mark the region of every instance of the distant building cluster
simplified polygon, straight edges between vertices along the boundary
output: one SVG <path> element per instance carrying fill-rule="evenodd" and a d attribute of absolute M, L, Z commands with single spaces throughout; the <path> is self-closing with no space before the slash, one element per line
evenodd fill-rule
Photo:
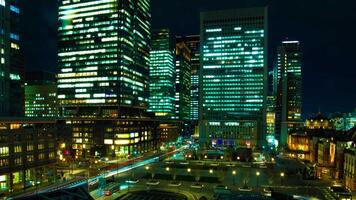
<path fill-rule="evenodd" d="M 354 166 L 355 154 L 355 150 L 356 126 L 346 131 L 336 129 L 331 119 L 324 117 L 319 113 L 317 116 L 307 119 L 303 128 L 289 132 L 288 137 L 288 147 L 286 152 L 289 157 L 299 159 L 305 161 L 310 166 L 307 174 L 308 178 L 329 178 L 339 180 L 344 180 L 346 188 L 354 191 L 356 188 L 354 174 L 355 164 Z"/>

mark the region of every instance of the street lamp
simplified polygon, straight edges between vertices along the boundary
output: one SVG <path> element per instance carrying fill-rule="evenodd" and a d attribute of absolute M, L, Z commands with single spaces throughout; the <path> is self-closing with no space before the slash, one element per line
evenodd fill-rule
<path fill-rule="evenodd" d="M 210 169 L 209 172 L 211 175 L 213 173 L 213 169 Z"/>
<path fill-rule="evenodd" d="M 151 168 L 149 166 L 145 166 L 145 169 L 148 170 Z"/>
<path fill-rule="evenodd" d="M 283 179 L 285 175 L 285 173 L 283 172 L 280 173 L 281 181 L 281 186 L 283 183 Z"/>
<path fill-rule="evenodd" d="M 257 189 L 259 186 L 259 179 L 260 173 L 258 170 L 256 173 L 256 183 Z"/>
<path fill-rule="evenodd" d="M 232 171 L 233 179 L 233 185 L 235 185 L 235 180 L 236 174 L 236 170 L 234 170 Z"/>
<path fill-rule="evenodd" d="M 191 172 L 191 168 L 187 168 L 187 172 L 190 173 Z"/>
<path fill-rule="evenodd" d="M 170 169 L 169 167 L 166 167 L 166 170 L 167 172 L 171 170 Z"/>

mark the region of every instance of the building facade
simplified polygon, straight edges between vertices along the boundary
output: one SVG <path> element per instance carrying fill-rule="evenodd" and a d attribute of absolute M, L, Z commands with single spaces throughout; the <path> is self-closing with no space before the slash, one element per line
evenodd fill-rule
<path fill-rule="evenodd" d="M 266 134 L 267 132 L 266 138 L 268 146 L 273 147 L 279 146 L 278 145 L 277 141 L 276 143 L 275 134 L 275 118 L 276 120 L 275 114 L 276 116 L 275 105 L 276 100 L 275 96 L 267 96 L 266 101 Z"/>
<path fill-rule="evenodd" d="M 158 30 L 154 30 L 152 33 L 152 39 L 150 55 L 150 79 L 149 86 L 150 92 L 149 103 L 149 107 L 148 111 L 154 113 L 156 117 L 160 118 L 171 119 L 175 118 L 175 83 L 176 79 L 175 60 L 175 41 L 173 36 L 168 29 L 162 29 Z"/>
<path fill-rule="evenodd" d="M 191 107 L 190 111 L 191 119 L 196 126 L 199 118 L 199 81 L 200 59 L 200 36 L 198 35 L 188 35 L 190 36 L 177 37 L 177 42 L 184 42 L 188 47 L 191 53 L 191 62 L 190 60 L 191 68 Z"/>
<path fill-rule="evenodd" d="M 352 191 L 356 191 L 356 170 L 355 172 L 356 164 L 356 148 L 354 147 L 352 147 L 345 150 L 344 159 L 344 179 L 345 187 L 350 190 Z"/>
<path fill-rule="evenodd" d="M 201 26 L 200 30 L 201 42 L 201 49 L 200 60 L 201 64 L 200 73 L 200 115 L 199 126 L 200 142 L 210 145 L 215 143 L 222 146 L 231 145 L 251 147 L 261 146 L 266 142 L 265 129 L 265 119 L 266 115 L 265 110 L 267 90 L 267 8 L 261 7 L 259 8 L 251 8 L 201 13 Z"/>
<path fill-rule="evenodd" d="M 7 194 L 38 185 L 49 183 L 55 183 L 56 175 L 56 170 L 55 166 L 56 162 L 56 120 L 34 120 L 11 118 L 1 118 L 0 121 L 0 193 Z"/>
<path fill-rule="evenodd" d="M 190 65 L 191 58 L 191 54 L 189 49 L 187 45 L 183 42 L 176 43 L 176 57 L 175 61 L 176 71 L 175 91 L 176 107 L 176 119 L 184 121 L 190 121 L 191 119 L 190 115 L 191 105 L 191 63 Z"/>
<path fill-rule="evenodd" d="M 57 93 L 57 87 L 55 83 L 55 78 L 54 74 L 47 73 L 43 72 L 33 72 L 29 73 L 26 73 L 25 94 L 25 117 L 44 117 L 51 118 L 58 117 Z"/>
<path fill-rule="evenodd" d="M 146 123 L 150 118 L 147 113 L 149 93 L 149 56 L 151 38 L 150 27 L 150 0 L 125 0 L 121 1 L 113 0 L 80 0 L 78 1 L 61 1 L 59 5 L 59 19 L 58 38 L 59 42 L 58 55 L 59 59 L 58 63 L 59 69 L 57 76 L 57 83 L 60 115 L 67 118 L 67 123 L 73 125 L 73 147 L 79 155 L 87 156 L 88 151 L 92 156 L 96 146 L 104 146 L 105 153 L 111 149 L 115 152 L 124 152 L 128 154 L 133 153 L 135 146 L 144 146 L 152 143 L 139 144 L 141 140 L 137 137 L 146 138 L 147 130 L 153 128 L 154 123 Z M 94 130 L 95 126 L 100 127 L 106 126 L 105 133 Z M 131 136 L 130 129 L 136 129 Z M 155 148 L 151 145 L 148 149 Z"/>
<path fill-rule="evenodd" d="M 19 1 L 17 0 L 9 1 L 11 0 L 2 0 L 0 3 L 0 70 L 0 116 L 24 116 L 24 66 L 22 52 L 20 45 L 20 24 L 19 26 L 20 14 Z"/>
<path fill-rule="evenodd" d="M 302 57 L 300 45 L 299 41 L 282 41 L 281 45 L 277 48 L 277 63 L 275 71 L 277 76 L 276 79 L 277 83 L 276 104 L 276 136 L 282 146 L 286 145 L 288 132 L 293 129 L 300 127 L 301 123 L 302 95 Z"/>

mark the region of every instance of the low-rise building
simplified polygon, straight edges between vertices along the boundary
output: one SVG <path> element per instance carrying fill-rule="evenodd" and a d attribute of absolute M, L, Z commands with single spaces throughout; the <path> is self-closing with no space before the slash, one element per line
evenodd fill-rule
<path fill-rule="evenodd" d="M 320 113 L 313 117 L 312 117 L 306 120 L 305 123 L 305 128 L 310 129 L 327 129 L 329 130 L 334 129 L 333 125 L 329 119 L 325 117 L 323 117 Z"/>
<path fill-rule="evenodd" d="M 6 194 L 45 183 L 51 182 L 55 182 L 56 178 L 56 120 L 21 119 L 0 119 L 0 120 L 0 192 Z"/>
<path fill-rule="evenodd" d="M 306 132 L 299 132 L 301 133 L 296 132 L 288 135 L 288 155 L 293 158 L 297 158 L 302 160 L 306 160 L 310 161 L 310 153 L 311 155 L 310 148 L 310 144 L 312 140 L 312 137 Z"/>
<path fill-rule="evenodd" d="M 343 178 L 344 154 L 344 150 L 351 145 L 351 138 L 352 134 L 348 132 L 346 133 L 333 130 L 315 129 L 305 129 L 289 133 L 288 140 L 288 144 L 287 155 L 292 158 L 296 158 L 301 160 L 308 161 L 313 164 L 315 164 L 316 176 L 320 178 L 327 177 L 337 179 Z"/>

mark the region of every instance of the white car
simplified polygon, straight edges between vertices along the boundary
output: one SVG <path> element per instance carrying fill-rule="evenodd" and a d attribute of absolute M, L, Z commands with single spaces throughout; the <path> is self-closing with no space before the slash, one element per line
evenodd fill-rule
<path fill-rule="evenodd" d="M 201 189 L 205 186 L 204 185 L 197 183 L 195 184 L 194 184 L 190 186 L 192 188 Z"/>
<path fill-rule="evenodd" d="M 173 187 L 177 187 L 181 186 L 181 182 L 172 182 L 167 185 Z"/>
<path fill-rule="evenodd" d="M 252 191 L 252 188 L 248 187 L 242 187 L 238 188 L 238 190 L 244 192 L 248 192 Z"/>
<path fill-rule="evenodd" d="M 131 180 L 126 180 L 126 183 L 135 184 L 139 182 L 139 179 L 132 179 L 134 180 L 129 179 Z"/>
<path fill-rule="evenodd" d="M 159 185 L 160 182 L 156 180 L 151 180 L 147 182 L 146 185 Z"/>

